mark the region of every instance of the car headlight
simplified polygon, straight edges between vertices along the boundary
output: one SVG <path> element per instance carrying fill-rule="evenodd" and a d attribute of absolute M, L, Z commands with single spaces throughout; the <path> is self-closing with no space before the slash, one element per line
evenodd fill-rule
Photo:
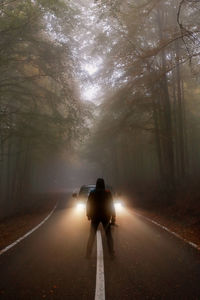
<path fill-rule="evenodd" d="M 77 210 L 79 210 L 80 211 L 85 209 L 86 207 L 85 203 L 79 202 L 79 204 L 78 202 L 76 206 Z"/>
<path fill-rule="evenodd" d="M 119 201 L 118 201 L 114 203 L 114 206 L 116 210 L 121 210 L 122 208 L 123 207 L 121 202 Z"/>

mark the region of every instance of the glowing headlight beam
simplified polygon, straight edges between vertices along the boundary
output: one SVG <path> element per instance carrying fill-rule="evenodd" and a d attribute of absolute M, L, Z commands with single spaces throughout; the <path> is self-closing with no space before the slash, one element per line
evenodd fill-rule
<path fill-rule="evenodd" d="M 77 206 L 76 207 L 78 211 L 81 211 L 85 209 L 86 207 L 87 206 L 83 203 L 77 203 Z"/>
<path fill-rule="evenodd" d="M 123 206 L 122 205 L 120 202 L 116 202 L 115 204 L 114 202 L 114 206 L 116 210 L 121 210 Z"/>

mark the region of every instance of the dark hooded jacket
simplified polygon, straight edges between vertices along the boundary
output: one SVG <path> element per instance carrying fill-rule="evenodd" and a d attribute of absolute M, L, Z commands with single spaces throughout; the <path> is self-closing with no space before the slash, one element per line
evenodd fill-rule
<path fill-rule="evenodd" d="M 116 215 L 113 200 L 112 195 L 110 191 L 105 189 L 104 179 L 98 179 L 96 185 L 96 189 L 90 193 L 88 198 L 86 210 L 88 218 L 93 220 L 97 219 L 100 220 L 104 219 L 115 221 L 115 217 Z"/>

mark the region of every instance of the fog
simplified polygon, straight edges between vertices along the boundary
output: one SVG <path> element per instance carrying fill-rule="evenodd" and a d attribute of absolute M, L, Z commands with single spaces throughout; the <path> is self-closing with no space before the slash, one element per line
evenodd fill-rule
<path fill-rule="evenodd" d="M 200 47 L 200 5 L 198 1 L 158 0 L 143 1 L 139 0 L 87 1 L 14 1 L 2 0 L 0 6 L 1 57 L 0 66 L 1 71 L 0 90 L 0 217 L 4 217 L 21 210 L 29 204 L 30 195 L 45 193 L 68 193 L 79 189 L 81 185 L 94 183 L 98 177 L 102 177 L 118 191 L 131 195 L 137 195 L 142 204 L 150 198 L 157 202 L 166 203 L 172 201 L 178 191 L 198 187 L 200 171 Z"/>

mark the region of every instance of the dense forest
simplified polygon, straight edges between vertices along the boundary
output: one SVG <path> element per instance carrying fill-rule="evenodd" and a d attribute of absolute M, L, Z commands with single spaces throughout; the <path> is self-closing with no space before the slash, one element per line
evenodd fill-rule
<path fill-rule="evenodd" d="M 129 191 L 138 190 L 149 193 L 149 188 L 162 192 L 161 202 L 165 198 L 169 199 L 179 189 L 184 188 L 192 183 L 198 185 L 200 165 L 199 144 L 200 140 L 199 127 L 199 100 L 200 83 L 199 78 L 199 43 L 200 33 L 199 20 L 200 6 L 198 1 L 155 1 L 105 1 L 103 6 L 100 0 L 97 5 L 98 15 L 105 29 L 96 36 L 95 54 L 104 57 L 104 64 L 94 80 L 98 80 L 104 89 L 104 96 L 98 120 L 94 125 L 86 150 L 88 156 L 101 163 L 104 176 L 116 186 Z"/>
<path fill-rule="evenodd" d="M 27 202 L 28 196 L 39 183 L 41 172 L 47 172 L 47 167 L 58 157 L 68 160 L 72 156 L 75 161 L 87 161 L 96 165 L 96 174 L 102 176 L 115 187 L 125 191 L 146 190 L 150 187 L 158 189 L 171 198 L 175 191 L 188 185 L 192 182 L 198 185 L 200 169 L 200 84 L 199 76 L 200 66 L 200 52 L 200 3 L 195 0 L 98 0 L 94 1 L 30 0 L 2 0 L 0 4 L 0 54 L 0 67 L 1 71 L 0 88 L 0 179 L 1 200 L 0 204 L 1 216 L 12 213 Z"/>
<path fill-rule="evenodd" d="M 28 203 L 27 197 L 33 186 L 38 184 L 39 172 L 57 156 L 70 149 L 72 139 L 78 135 L 81 118 L 81 106 L 76 93 L 74 77 L 74 63 L 69 41 L 71 28 L 70 19 L 77 13 L 62 1 L 5 1 L 0 4 L 1 17 L 0 22 L 0 32 L 1 36 L 0 47 L 1 56 L 0 63 L 1 74 L 0 87 L 0 164 L 1 214 L 9 213 Z"/>

